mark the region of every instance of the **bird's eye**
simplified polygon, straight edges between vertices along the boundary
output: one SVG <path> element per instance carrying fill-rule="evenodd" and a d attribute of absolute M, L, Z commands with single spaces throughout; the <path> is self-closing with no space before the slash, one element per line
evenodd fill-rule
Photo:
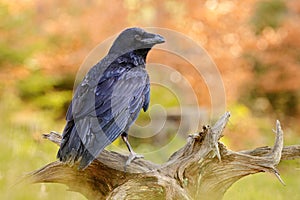
<path fill-rule="evenodd" d="M 141 36 L 137 34 L 136 36 L 135 34 L 135 39 L 137 40 L 141 40 L 143 38 Z"/>

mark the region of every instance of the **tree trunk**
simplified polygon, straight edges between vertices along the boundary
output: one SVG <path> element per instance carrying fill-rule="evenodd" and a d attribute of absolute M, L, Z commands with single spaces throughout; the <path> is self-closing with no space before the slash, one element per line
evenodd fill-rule
<path fill-rule="evenodd" d="M 197 134 L 189 136 L 186 145 L 174 153 L 165 164 L 158 165 L 143 159 L 135 160 L 124 170 L 124 164 L 128 157 L 115 152 L 103 151 L 99 156 L 88 168 L 83 171 L 78 171 L 76 167 L 70 167 L 58 161 L 49 164 L 40 169 L 30 173 L 27 177 L 30 182 L 35 183 L 49 182 L 52 183 L 61 183 L 69 186 L 70 190 L 76 191 L 81 193 L 89 199 L 185 199 L 221 199 L 226 191 L 231 185 L 242 177 L 260 172 L 269 172 L 275 174 L 281 183 L 284 184 L 275 166 L 282 160 L 286 160 L 295 159 L 300 157 L 300 145 L 283 147 L 283 133 L 279 121 L 276 122 L 276 139 L 273 147 L 263 147 L 251 150 L 236 152 L 227 149 L 219 140 L 230 116 L 229 111 L 221 117 L 213 127 L 208 126 L 203 126 L 202 131 Z M 43 136 L 59 145 L 62 135 L 52 132 Z"/>

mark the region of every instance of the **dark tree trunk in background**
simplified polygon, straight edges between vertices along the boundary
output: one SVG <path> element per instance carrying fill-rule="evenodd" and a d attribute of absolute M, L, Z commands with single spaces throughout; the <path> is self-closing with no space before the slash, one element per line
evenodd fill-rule
<path fill-rule="evenodd" d="M 300 157 L 300 145 L 283 147 L 283 133 L 279 121 L 276 122 L 276 128 L 275 132 L 276 136 L 274 147 L 263 147 L 252 150 L 236 152 L 227 149 L 219 140 L 230 116 L 230 113 L 225 113 L 217 122 L 214 126 L 204 126 L 200 134 L 190 135 L 185 146 L 174 153 L 165 164 L 158 165 L 143 159 L 139 159 L 134 161 L 124 170 L 124 164 L 128 157 L 115 152 L 103 151 L 95 161 L 84 171 L 79 171 L 74 167 L 69 167 L 57 161 L 49 164 L 40 169 L 31 173 L 26 177 L 33 183 L 40 183 L 44 182 L 53 183 L 61 183 L 67 185 L 70 189 L 81 193 L 89 199 L 143 199 L 147 200 L 152 199 L 221 199 L 230 186 L 242 177 L 260 172 L 269 172 L 275 174 L 279 181 L 283 184 L 276 166 L 281 160 L 286 160 L 295 159 Z M 52 132 L 43 136 L 59 145 L 61 138 L 59 134 Z"/>

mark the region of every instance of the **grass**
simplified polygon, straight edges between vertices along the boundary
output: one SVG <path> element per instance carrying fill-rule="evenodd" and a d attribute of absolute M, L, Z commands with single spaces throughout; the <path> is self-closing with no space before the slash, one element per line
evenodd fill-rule
<path fill-rule="evenodd" d="M 58 184 L 39 184 L 31 185 L 17 184 L 24 175 L 29 172 L 39 168 L 48 163 L 54 160 L 57 149 L 57 147 L 49 142 L 41 140 L 37 135 L 37 129 L 33 127 L 31 128 L 22 126 L 18 127 L 10 127 L 1 126 L 2 132 L 0 139 L 0 149 L 1 153 L 0 158 L 1 162 L 0 171 L 0 199 L 24 200 L 35 199 L 72 199 L 76 200 L 85 199 L 81 194 L 70 192 L 68 192 L 66 186 Z"/>
<path fill-rule="evenodd" d="M 0 148 L 1 153 L 0 156 L 1 163 L 0 170 L 0 199 L 28 200 L 41 199 L 47 200 L 53 199 L 57 199 L 61 200 L 65 199 L 80 200 L 85 199 L 81 194 L 74 192 L 67 191 L 67 187 L 60 184 L 45 184 L 23 185 L 18 185 L 14 186 L 23 175 L 44 165 L 54 160 L 57 149 L 57 147 L 49 142 L 36 139 L 32 133 L 36 132 L 36 130 L 23 127 L 16 127 L 9 130 L 5 128 L 6 132 L 5 137 L 1 133 Z M 281 200 L 289 198 L 289 200 L 295 200 L 300 199 L 300 194 L 298 191 L 300 184 L 300 172 L 298 167 L 300 163 L 296 161 L 284 161 L 279 167 L 282 177 L 286 184 L 286 186 L 281 185 L 274 175 L 261 173 L 255 175 L 251 175 L 238 181 L 229 189 L 224 198 L 226 200 L 243 199 L 247 200 L 256 199 L 264 199 Z"/>
<path fill-rule="evenodd" d="M 7 96 L 0 98 L 0 125 L 1 129 L 0 140 L 0 159 L 1 163 L 0 168 L 0 199 L 25 200 L 32 200 L 36 199 L 43 200 L 54 199 L 61 200 L 65 199 L 80 200 L 86 199 L 79 193 L 68 191 L 67 187 L 61 184 L 36 184 L 32 185 L 22 184 L 17 184 L 24 175 L 29 172 L 37 169 L 52 161 L 56 160 L 56 154 L 58 147 L 49 142 L 42 139 L 41 134 L 52 130 L 61 131 L 64 125 L 64 119 L 59 119 L 55 120 L 57 115 L 55 110 L 43 109 L 37 109 L 34 105 L 23 102 L 17 95 L 12 92 L 2 92 Z M 278 166 L 283 179 L 287 185 L 283 186 L 277 181 L 276 177 L 269 174 L 262 174 L 252 175 L 242 179 L 237 182 L 229 189 L 224 198 L 225 200 L 246 199 L 270 199 L 275 200 L 286 199 L 293 200 L 300 199 L 300 193 L 298 192 L 300 184 L 300 180 L 299 161 L 285 161 Z M 144 149 L 153 149 L 154 154 L 145 154 L 146 158 L 158 162 L 162 162 L 163 158 L 155 155 L 155 147 L 146 146 L 150 144 L 144 144 L 137 147 L 137 151 L 144 151 Z M 176 140 L 171 141 L 178 147 L 186 140 Z M 165 146 L 162 150 L 171 152 L 177 150 L 172 147 Z M 123 144 L 116 144 L 121 145 L 125 148 Z"/>
<path fill-rule="evenodd" d="M 296 200 L 300 199 L 299 187 L 300 185 L 300 170 L 295 168 L 296 163 L 292 161 L 281 163 L 279 167 L 281 174 L 282 178 L 286 184 L 284 187 L 277 179 L 274 175 L 262 173 L 251 175 L 241 179 L 232 186 L 226 193 L 223 200 L 233 200 L 237 199 L 250 200 L 262 199 L 269 200 L 267 199 L 278 200 L 283 200 L 287 199 L 292 200 Z"/>

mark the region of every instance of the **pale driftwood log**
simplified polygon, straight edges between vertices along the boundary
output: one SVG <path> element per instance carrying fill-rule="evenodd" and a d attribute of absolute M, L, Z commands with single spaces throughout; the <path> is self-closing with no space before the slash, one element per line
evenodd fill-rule
<path fill-rule="evenodd" d="M 276 167 L 281 160 L 287 160 L 300 158 L 300 145 L 283 147 L 283 133 L 279 121 L 276 122 L 276 139 L 273 147 L 263 147 L 251 150 L 236 152 L 227 149 L 222 143 L 218 142 L 227 123 L 230 116 L 229 111 L 221 117 L 213 127 L 207 126 L 203 126 L 203 130 L 198 134 L 190 135 L 185 146 L 173 154 L 165 164 L 158 165 L 143 159 L 134 160 L 124 171 L 124 166 L 127 156 L 115 152 L 103 151 L 95 161 L 84 171 L 79 171 L 74 167 L 67 166 L 58 161 L 49 164 L 40 169 L 29 174 L 27 178 L 33 183 L 40 183 L 44 182 L 53 183 L 61 183 L 69 186 L 70 190 L 80 192 L 89 199 L 189 199 L 221 199 L 226 191 L 231 185 L 242 177 L 260 172 L 269 172 L 275 174 L 279 181 L 284 184 Z M 54 132 L 43 136 L 56 143 L 59 144 L 61 139 L 61 135 Z"/>

